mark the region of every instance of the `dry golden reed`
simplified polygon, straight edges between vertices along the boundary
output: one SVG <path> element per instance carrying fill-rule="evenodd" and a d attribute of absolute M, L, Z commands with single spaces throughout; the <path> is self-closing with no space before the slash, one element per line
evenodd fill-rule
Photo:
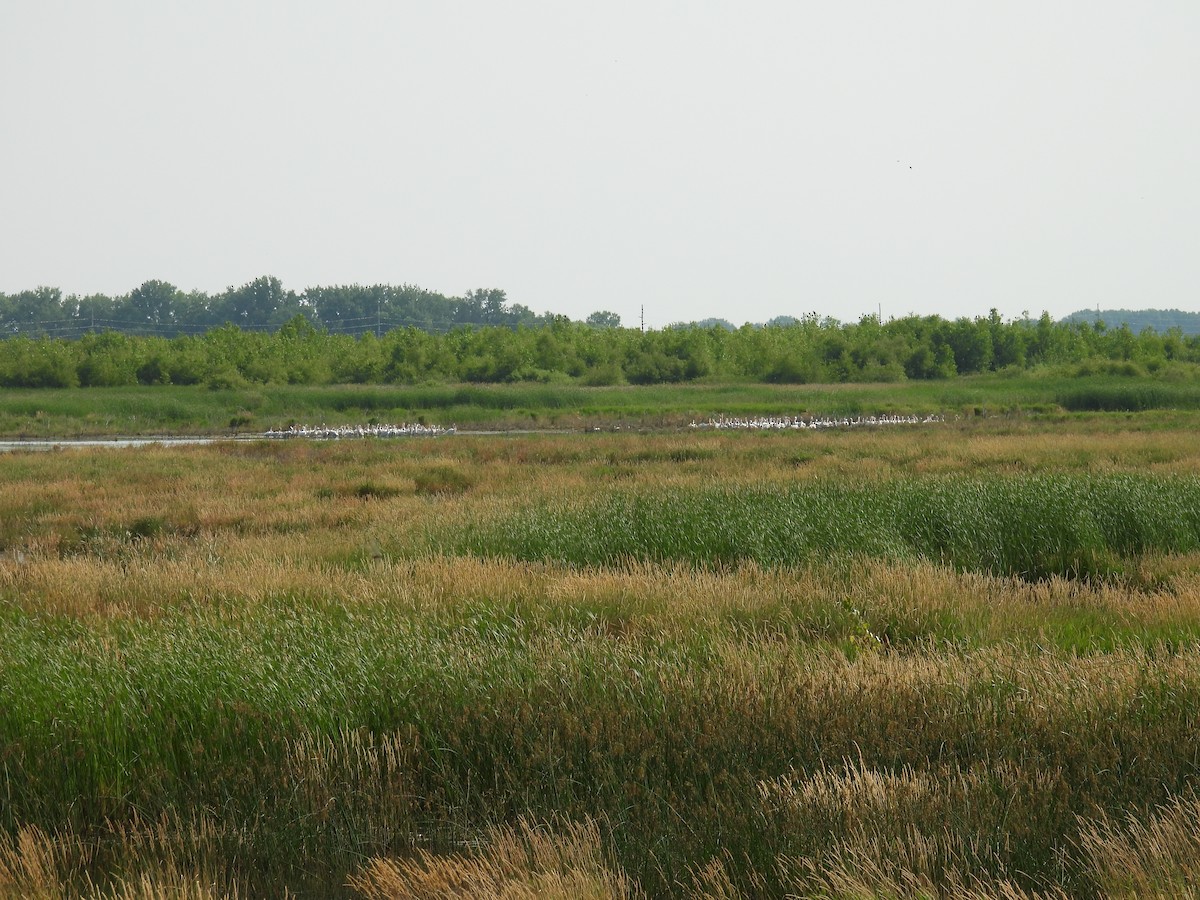
<path fill-rule="evenodd" d="M 132 839 L 128 828 L 123 833 L 122 861 L 129 871 L 139 871 L 136 875 L 117 877 L 104 886 L 93 882 L 93 849 L 81 839 L 70 836 L 52 836 L 35 827 L 21 828 L 13 838 L 0 834 L 0 900 L 70 900 L 75 897 L 90 900 L 239 900 L 240 894 L 235 887 L 219 890 L 211 880 L 185 870 L 175 861 L 185 855 L 180 841 L 164 833 L 164 822 L 153 829 L 159 833 L 149 841 Z"/>
<path fill-rule="evenodd" d="M 374 859 L 350 879 L 350 885 L 368 900 L 456 900 L 469 897 L 478 900 L 634 900 L 642 896 L 635 883 L 608 862 L 595 823 L 556 823 L 550 829 L 523 820 L 516 825 L 490 829 L 481 837 L 478 847 L 453 854 L 436 854 L 421 850 L 408 859 Z"/>
<path fill-rule="evenodd" d="M 78 844 L 69 848 L 65 842 L 53 839 L 37 827 L 20 828 L 14 838 L 0 833 L 0 897 L 4 900 L 56 900 L 67 896 L 67 884 L 72 874 L 72 868 L 87 862 L 77 858 Z"/>
<path fill-rule="evenodd" d="M 1107 815 L 1083 823 L 1078 843 L 1086 864 L 1102 895 L 1113 900 L 1132 900 L 1136 898 L 1179 898 L 1183 900 L 1200 897 L 1200 798 L 1191 793 L 1175 799 L 1150 815 L 1128 815 L 1120 820 Z"/>

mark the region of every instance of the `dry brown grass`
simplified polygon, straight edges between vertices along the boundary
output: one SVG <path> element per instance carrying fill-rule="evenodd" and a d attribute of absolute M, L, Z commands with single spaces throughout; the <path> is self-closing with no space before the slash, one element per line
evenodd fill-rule
<path fill-rule="evenodd" d="M 590 610 L 597 630 L 613 634 L 680 633 L 722 624 L 750 635 L 788 634 L 808 639 L 876 638 L 883 647 L 945 641 L 984 644 L 1016 640 L 1055 642 L 1057 631 L 1082 618 L 1098 629 L 1153 637 L 1200 623 L 1200 559 L 1197 555 L 1144 559 L 1158 587 L 1132 588 L 1121 583 L 1054 579 L 1036 583 L 954 570 L 927 563 L 904 564 L 862 559 L 848 571 L 811 567 L 801 570 L 768 570 L 750 563 L 729 571 L 704 571 L 681 565 L 632 564 L 619 568 L 575 568 L 558 564 L 434 556 L 399 559 L 372 556 L 389 538 L 379 530 L 357 533 L 212 535 L 199 539 L 163 538 L 124 546 L 117 552 L 58 555 L 30 550 L 22 561 L 0 559 L 0 596 L 29 611 L 77 617 L 154 617 L 175 609 L 216 608 L 240 614 L 285 596 L 321 598 L 324 602 L 406 609 L 426 615 L 450 615 L 470 604 L 501 605 L 530 620 L 550 620 L 569 612 L 577 622 Z"/>
<path fill-rule="evenodd" d="M 642 896 L 634 883 L 606 859 L 597 827 L 592 823 L 563 823 L 547 829 L 524 820 L 516 826 L 491 829 L 482 837 L 478 848 L 447 856 L 420 851 L 411 859 L 374 859 L 351 879 L 351 886 L 369 900 L 456 900 L 469 897 L 478 900 L 632 900 Z"/>
<path fill-rule="evenodd" d="M 56 900 L 67 895 L 67 881 L 72 863 L 79 864 L 75 858 L 78 846 L 67 849 L 62 841 L 54 840 L 36 827 L 22 828 L 13 839 L 0 833 L 0 898 L 7 900 Z"/>
<path fill-rule="evenodd" d="M 946 805 L 947 799 L 936 794 L 988 790 L 987 777 L 977 773 L 946 780 L 910 772 L 896 774 L 875 772 L 851 765 L 843 773 L 824 771 L 808 779 L 764 785 L 764 799 L 770 804 L 784 803 L 827 805 L 829 811 L 855 823 L 814 857 L 781 859 L 780 865 L 797 896 L 849 898 L 1030 898 L 1066 898 L 1060 889 L 1034 890 L 1019 885 L 1009 877 L 983 874 L 990 848 L 974 845 L 950 829 L 925 831 L 913 824 L 912 803 Z M 1092 876 L 1095 895 L 1112 900 L 1131 898 L 1194 898 L 1200 896 L 1200 801 L 1192 795 L 1177 798 L 1151 815 L 1129 815 L 1120 821 L 1102 813 L 1097 818 L 1082 820 L 1077 847 L 1062 852 L 1080 857 L 1082 866 Z M 1004 870 L 998 860 L 990 860 L 990 867 Z"/>
<path fill-rule="evenodd" d="M 1103 895 L 1114 900 L 1129 898 L 1200 898 L 1200 799 L 1191 794 L 1176 799 L 1149 817 L 1128 816 L 1120 822 L 1107 815 L 1083 824 L 1080 847 Z"/>
<path fill-rule="evenodd" d="M 181 841 L 166 835 L 164 825 L 160 824 L 147 840 L 145 835 L 134 838 L 130 830 L 125 831 L 126 845 L 122 854 L 125 867 L 139 874 L 119 878 L 105 887 L 94 885 L 90 873 L 93 851 L 87 843 L 74 836 L 51 836 L 35 827 L 21 829 L 13 839 L 0 833 L 0 900 L 69 900 L 74 897 L 92 900 L 237 900 L 240 895 L 236 888 L 218 889 L 210 878 L 186 871 L 175 861 L 180 857 Z"/>

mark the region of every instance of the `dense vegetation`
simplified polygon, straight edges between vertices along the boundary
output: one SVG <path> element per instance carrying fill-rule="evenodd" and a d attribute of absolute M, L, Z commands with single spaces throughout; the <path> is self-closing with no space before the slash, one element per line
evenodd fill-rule
<path fill-rule="evenodd" d="M 838 555 L 881 557 L 896 561 L 930 560 L 959 569 L 1032 579 L 1110 575 L 1122 571 L 1123 562 L 1152 548 L 1166 552 L 1200 552 L 1200 480 L 1123 475 L 1115 476 L 909 479 L 861 484 L 819 481 L 792 486 L 711 487 L 663 492 L 615 491 L 590 504 L 564 506 L 560 501 L 537 505 L 459 534 L 437 535 L 435 545 L 474 554 L 586 565 L 611 565 L 629 561 L 727 567 L 750 561 L 765 567 L 800 565 Z"/>
<path fill-rule="evenodd" d="M 676 429 L 705 424 L 729 415 L 758 416 L 858 417 L 885 414 L 967 420 L 1001 417 L 1015 424 L 1028 420 L 1053 420 L 1072 415 L 1087 416 L 1100 412 L 1139 412 L 1145 427 L 1176 428 L 1190 410 L 1200 409 L 1200 366 L 1176 363 L 1153 378 L 1103 374 L 1109 367 L 1086 364 L 1021 373 L 1005 372 L 951 379 L 890 384 L 781 385 L 707 380 L 678 385 L 590 387 L 576 383 L 547 384 L 339 385 L 147 386 L 0 390 L 0 436 L 44 439 L 131 435 L 259 435 L 299 424 L 345 426 L 409 422 L 475 430 L 552 429 Z"/>
<path fill-rule="evenodd" d="M 398 897 L 1087 897 L 1194 896 L 1199 861 L 1196 735 L 1200 725 L 1200 450 L 1196 411 L 1044 419 L 978 417 L 908 428 L 828 432 L 523 435 L 395 441 L 245 442 L 200 447 L 0 453 L 0 897 L 329 896 Z"/>
<path fill-rule="evenodd" d="M 584 385 L 657 384 L 716 379 L 792 384 L 942 380 L 955 376 L 1068 364 L 1119 375 L 1167 374 L 1175 364 L 1200 362 L 1200 336 L 1106 328 L 1101 324 L 1056 324 L 1050 320 L 1003 322 L 996 313 L 986 317 L 949 321 L 936 317 L 911 317 L 882 323 L 872 316 L 850 325 L 810 317 L 790 324 L 736 329 L 679 327 L 648 331 L 556 320 L 538 327 L 462 326 L 438 335 L 414 326 L 352 336 L 314 327 L 305 316 L 295 316 L 271 333 L 225 325 L 197 335 L 135 337 L 112 331 L 85 334 L 77 339 L 17 336 L 0 342 L 0 387 L 55 387 L 169 384 L 235 387 L 246 384 L 363 384 L 572 382 Z"/>

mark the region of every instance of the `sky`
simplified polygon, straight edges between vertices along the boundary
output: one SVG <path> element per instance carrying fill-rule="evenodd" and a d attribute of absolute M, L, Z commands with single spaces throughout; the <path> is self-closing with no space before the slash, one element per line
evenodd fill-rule
<path fill-rule="evenodd" d="M 124 294 L 151 278 L 211 294 L 271 274 L 292 290 L 334 284 L 412 284 L 453 296 L 475 288 L 503 288 L 513 303 L 581 319 L 600 309 L 652 328 L 715 316 L 737 324 L 810 314 L 852 322 L 866 314 L 1017 317 L 1095 308 L 1200 308 L 1200 4 L 1196 0 L 948 2 L 575 0 L 0 0 L 0 291 L 11 293 L 46 284 L 70 293 Z"/>

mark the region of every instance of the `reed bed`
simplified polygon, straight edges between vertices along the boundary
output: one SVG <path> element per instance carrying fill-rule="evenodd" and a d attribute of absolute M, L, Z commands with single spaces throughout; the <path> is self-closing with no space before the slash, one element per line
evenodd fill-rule
<path fill-rule="evenodd" d="M 954 857 L 961 875 L 992 859 L 995 875 L 1020 872 L 1025 887 L 1084 886 L 1088 875 L 1061 863 L 1061 837 L 1080 834 L 1079 818 L 1144 810 L 1184 792 L 1197 776 L 1194 749 L 1200 698 L 1200 651 L 1116 650 L 1087 657 L 1002 646 L 971 652 L 847 653 L 819 644 L 805 651 L 789 640 L 730 638 L 711 631 L 620 638 L 579 626 L 538 623 L 480 610 L 458 620 L 421 620 L 381 609 L 282 601 L 253 609 L 58 628 L 10 611 L 1 624 L 7 654 L 0 672 L 5 754 L 3 827 L 87 836 L 93 870 L 129 877 L 112 823 L 167 822 L 163 858 L 192 859 L 227 882 L 250 877 L 318 892 L 336 887 L 359 856 L 445 852 L 514 817 L 595 819 L 621 869 L 654 894 L 673 890 L 664 874 L 702 867 L 725 852 L 733 855 L 737 883 L 775 871 L 783 857 L 809 858 L 829 841 L 835 820 L 851 830 L 870 824 L 857 798 L 869 788 L 889 803 L 879 823 L 909 822 L 929 831 L 954 821 L 981 855 Z M 853 761 L 842 800 L 828 772 Z M 305 883 L 300 874 L 315 872 L 336 882 Z M 182 809 L 203 817 L 172 822 Z"/>
<path fill-rule="evenodd" d="M 1186 897 L 1195 882 L 1200 674 L 1200 549 L 1195 545 L 1200 447 L 1179 431 L 1033 430 L 1020 426 L 947 429 L 939 456 L 928 434 L 811 435 L 540 436 L 346 446 L 275 444 L 0 456 L 0 897 L 524 896 L 665 897 Z M 723 514 L 719 528 L 694 518 Z"/>
<path fill-rule="evenodd" d="M 909 480 L 862 484 L 825 481 L 787 487 L 717 488 L 614 492 L 588 503 L 569 505 L 543 502 L 496 520 L 436 534 L 436 543 L 466 554 L 558 561 L 579 565 L 611 565 L 629 559 L 655 563 L 676 561 L 719 567 L 750 560 L 764 566 L 793 566 L 817 559 L 858 556 L 930 560 L 960 569 L 1029 578 L 1102 576 L 1122 572 L 1126 562 L 1151 552 L 1182 553 L 1200 551 L 1200 478 L 1169 478 L 1128 474 L 1087 477 L 1065 475 Z"/>
<path fill-rule="evenodd" d="M 346 554 L 333 563 L 306 556 L 310 543 L 290 535 L 247 540 L 248 549 L 224 556 L 213 543 L 164 558 L 152 546 L 129 558 L 35 558 L 19 564 L 0 564 L 0 599 L 26 614 L 92 621 L 103 618 L 153 620 L 178 610 L 251 610 L 284 597 L 329 604 L 384 608 L 398 614 L 456 622 L 484 610 L 529 621 L 583 627 L 615 637 L 646 634 L 681 635 L 706 631 L 755 639 L 766 635 L 800 643 L 833 642 L 850 651 L 857 645 L 983 647 L 1007 642 L 1085 652 L 1148 644 L 1184 646 L 1200 636 L 1200 555 L 1147 559 L 1138 578 L 1087 583 L 1059 577 L 1037 582 L 956 571 L 929 563 L 898 564 L 882 559 L 852 559 L 847 565 L 768 570 L 749 562 L 728 570 L 634 564 L 617 568 L 580 568 L 556 564 L 450 557 L 392 560 Z"/>

